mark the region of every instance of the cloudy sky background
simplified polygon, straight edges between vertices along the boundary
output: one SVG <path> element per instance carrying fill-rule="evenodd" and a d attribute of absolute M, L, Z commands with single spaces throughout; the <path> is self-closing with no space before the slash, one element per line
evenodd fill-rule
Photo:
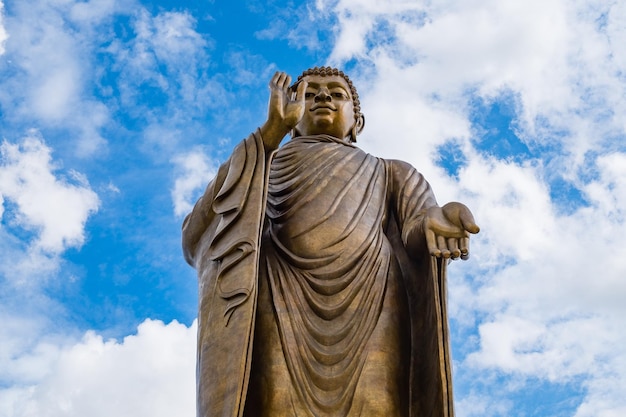
<path fill-rule="evenodd" d="M 626 2 L 601 0 L 320 0 L 316 1 L 124 0 L 0 0 L 0 416 L 194 416 L 196 272 L 184 263 L 180 248 L 180 223 L 235 144 L 264 122 L 270 76 L 279 68 L 295 76 L 310 66 L 330 64 L 346 69 L 359 89 L 367 124 L 358 144 L 373 155 L 409 161 L 429 179 L 441 203 L 460 199 L 472 209 L 482 230 L 472 241 L 472 259 L 450 266 L 450 306 L 457 416 L 547 416 L 610 417 L 626 415 L 626 251 Z"/>

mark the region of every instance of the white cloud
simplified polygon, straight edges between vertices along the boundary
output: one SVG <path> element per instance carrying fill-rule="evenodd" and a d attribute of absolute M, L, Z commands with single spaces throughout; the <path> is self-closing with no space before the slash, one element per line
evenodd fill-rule
<path fill-rule="evenodd" d="M 0 56 L 4 54 L 5 50 L 4 48 L 4 44 L 8 36 L 5 29 L 3 24 L 4 14 L 4 5 L 2 1 L 0 1 Z"/>
<path fill-rule="evenodd" d="M 59 340 L 41 342 L 28 353 L 19 352 L 24 357 L 17 359 L 30 364 L 35 370 L 33 377 L 0 389 L 0 409 L 4 410 L 6 417 L 25 417 L 46 415 L 50 417 L 115 416 L 155 417 L 195 416 L 195 361 L 196 323 L 189 328 L 175 321 L 166 325 L 160 321 L 147 319 L 138 326 L 137 335 L 126 336 L 121 342 L 106 339 L 92 331 L 87 332 L 79 342 Z"/>
<path fill-rule="evenodd" d="M 91 189 L 85 177 L 79 173 L 72 171 L 68 172 L 69 179 L 55 175 L 56 167 L 51 158 L 51 149 L 45 145 L 36 132 L 32 132 L 18 144 L 14 144 L 4 141 L 0 147 L 1 162 L 0 169 L 0 194 L 3 201 L 13 203 L 15 207 L 7 221 L 15 226 L 34 232 L 36 236 L 31 243 L 31 248 L 38 249 L 48 253 L 57 254 L 71 247 L 80 247 L 84 240 L 84 228 L 87 217 L 98 209 L 99 201 L 97 196 Z M 5 207 L 4 215 L 8 215 Z"/>
<path fill-rule="evenodd" d="M 430 105 L 439 103 L 443 109 L 458 111 L 465 118 L 468 91 L 486 98 L 496 97 L 504 91 L 513 91 L 520 99 L 519 132 L 526 141 L 556 141 L 565 146 L 565 151 L 576 155 L 580 164 L 585 150 L 604 146 L 604 134 L 623 132 L 625 123 L 620 115 L 626 112 L 623 98 L 626 93 L 626 86 L 622 76 L 626 63 L 620 47 L 625 37 L 626 12 L 623 5 L 602 2 L 530 1 L 453 1 L 426 3 L 401 0 L 379 3 L 359 0 L 344 0 L 337 2 L 317 2 L 326 10 L 332 8 L 339 20 L 337 40 L 329 61 L 340 64 L 356 56 L 375 65 L 374 81 L 371 74 L 364 74 L 366 85 L 377 84 L 380 78 L 387 78 L 405 88 L 405 94 L 413 94 L 416 100 L 438 96 Z M 418 123 L 413 130 L 420 135 L 421 129 Z"/>
<path fill-rule="evenodd" d="M 205 50 L 208 46 L 208 41 L 194 29 L 196 21 L 188 12 L 163 12 L 153 17 L 146 9 L 141 9 L 135 14 L 133 26 L 136 35 L 127 43 L 115 39 L 108 50 L 115 55 L 118 68 L 124 73 L 120 84 L 124 89 L 122 99 L 127 100 L 131 103 L 136 99 L 134 95 L 138 93 L 137 85 L 150 85 L 164 91 L 170 100 L 180 100 L 189 105 L 195 102 L 197 107 L 214 97 L 205 94 L 201 71 L 206 66 L 208 58 L 205 54 Z"/>
<path fill-rule="evenodd" d="M 599 179 L 586 185 L 585 189 L 589 196 L 597 205 L 597 207 L 601 214 L 610 219 L 623 222 L 626 215 L 626 184 L 624 180 L 626 177 L 626 153 L 613 152 L 599 157 L 597 161 L 599 172 Z"/>
<path fill-rule="evenodd" d="M 324 11 L 312 1 L 293 4 L 274 4 L 267 2 L 257 9 L 257 13 L 263 8 L 266 15 L 273 16 L 268 21 L 269 26 L 253 34 L 259 39 L 266 40 L 285 39 L 292 49 L 307 49 L 311 51 L 319 51 L 326 47 L 328 37 L 333 29 L 333 23 L 330 12 Z M 251 2 L 247 5 L 250 9 Z"/>
<path fill-rule="evenodd" d="M 485 395 L 472 394 L 455 402 L 455 415 L 462 417 L 478 416 L 485 417 L 498 417 L 516 415 L 511 411 L 512 405 L 510 401 L 497 401 L 493 398 Z"/>
<path fill-rule="evenodd" d="M 6 43 L 6 62 L 3 68 L 5 75 L 0 82 L 0 103 L 6 110 L 4 116 L 7 122 L 22 124 L 26 122 L 26 127 L 39 126 L 67 129 L 72 139 L 76 141 L 76 153 L 83 156 L 89 156 L 102 149 L 106 142 L 100 131 L 110 120 L 109 108 L 93 96 L 92 84 L 100 72 L 91 60 L 101 39 L 100 25 L 108 20 L 115 9 L 113 2 L 102 0 L 87 2 L 59 1 L 54 2 L 35 0 L 27 2 L 17 2 L 12 6 L 10 15 L 5 16 L 8 39 Z M 77 25 L 87 25 L 80 30 L 75 30 Z M 84 11 L 84 7 L 89 7 L 89 14 Z"/>
<path fill-rule="evenodd" d="M 49 341 L 37 343 L 38 335 L 44 333 L 45 326 L 50 324 L 48 320 L 28 318 L 21 315 L 5 312 L 6 304 L 12 303 L 12 299 L 2 305 L 0 312 L 3 324 L 0 328 L 0 336 L 4 342 L 0 345 L 0 381 L 3 385 L 10 381 L 20 384 L 28 384 L 38 380 L 47 374 L 48 370 L 47 365 L 50 359 L 55 357 L 57 349 L 49 348 L 54 344 Z M 28 302 L 32 303 L 41 301 L 33 296 Z"/>
<path fill-rule="evenodd" d="M 157 145 L 160 153 L 174 153 L 182 140 L 196 137 L 206 128 L 198 121 L 205 118 L 207 109 L 223 109 L 229 98 L 218 76 L 210 74 L 211 57 L 207 54 L 213 44 L 209 37 L 196 31 L 196 19 L 187 12 L 172 12 L 166 11 L 153 15 L 143 7 L 131 15 L 131 23 L 133 36 L 127 39 L 118 37 L 106 48 L 113 60 L 113 70 L 120 73 L 116 82 L 119 89 L 121 106 L 143 123 L 143 138 L 151 145 Z"/>
<path fill-rule="evenodd" d="M 77 22 L 88 27 L 97 25 L 110 16 L 116 11 L 123 10 L 127 10 L 132 9 L 133 1 L 124 2 L 126 3 L 125 9 L 115 0 L 86 0 L 88 1 L 72 2 L 66 2 L 69 6 L 69 16 L 73 22 Z"/>
<path fill-rule="evenodd" d="M 106 151 L 106 132 L 115 128 L 119 111 L 125 117 L 132 116 L 149 125 L 144 136 L 150 141 L 171 146 L 185 129 L 193 131 L 194 118 L 210 107 L 224 102 L 226 96 L 220 84 L 208 76 L 209 57 L 205 54 L 211 42 L 195 30 L 196 20 L 187 12 L 163 12 L 153 15 L 134 1 L 120 2 L 111 0 L 69 1 L 53 1 L 35 0 L 31 2 L 19 2 L 11 8 L 11 14 L 6 16 L 6 29 L 9 35 L 6 45 L 6 64 L 1 68 L 6 76 L 0 79 L 0 103 L 6 111 L 4 120 L 27 128 L 34 127 L 63 129 L 76 144 L 76 154 L 85 158 Z M 117 35 L 112 22 L 119 17 L 130 17 L 128 32 Z M 151 133 L 151 127 L 173 132 L 169 137 Z M 155 95 L 159 96 L 160 103 L 155 105 Z"/>
<path fill-rule="evenodd" d="M 614 254 L 626 230 L 626 217 L 622 209 L 626 192 L 619 178 L 623 178 L 624 153 L 615 153 L 598 158 L 599 177 L 585 188 L 589 207 L 583 207 L 568 215 L 559 214 L 550 200 L 549 192 L 544 182 L 541 165 L 517 166 L 513 163 L 486 161 L 476 156 L 460 174 L 460 196 L 473 210 L 482 229 L 473 246 L 473 262 L 458 267 L 465 272 L 465 280 L 458 289 L 452 288 L 451 309 L 464 326 L 478 325 L 480 339 L 478 349 L 467 356 L 457 369 L 470 374 L 492 370 L 523 378 L 538 378 L 555 383 L 569 383 L 579 378 L 579 384 L 589 390 L 576 415 L 612 416 L 618 414 L 626 405 L 621 394 L 626 383 L 626 355 L 620 347 L 626 344 L 626 337 L 621 330 L 626 312 L 623 300 L 626 296 L 626 284 L 623 279 L 626 269 L 626 261 Z"/>
<path fill-rule="evenodd" d="M 136 36 L 133 40 L 133 56 L 128 57 L 135 68 L 143 73 L 145 78 L 156 78 L 157 67 L 160 63 L 172 68 L 174 73 L 178 70 L 194 64 L 196 60 L 196 52 L 206 46 L 206 41 L 193 28 L 195 21 L 189 13 L 165 12 L 152 16 L 145 10 L 141 10 L 137 15 L 134 25 Z M 167 82 L 164 78 L 161 82 Z"/>
<path fill-rule="evenodd" d="M 189 213 L 193 207 L 193 205 L 199 196 L 197 190 L 204 188 L 215 175 L 217 171 L 215 164 L 208 157 L 202 149 L 197 148 L 189 152 L 175 156 L 172 161 L 175 166 L 176 178 L 171 193 L 174 206 L 174 213 L 178 216 L 183 216 Z"/>

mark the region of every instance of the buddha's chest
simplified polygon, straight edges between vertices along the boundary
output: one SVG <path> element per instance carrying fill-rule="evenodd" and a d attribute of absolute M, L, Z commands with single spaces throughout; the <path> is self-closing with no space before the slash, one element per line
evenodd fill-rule
<path fill-rule="evenodd" d="M 375 157 L 346 158 L 336 161 L 326 161 L 312 170 L 305 159 L 300 165 L 291 166 L 283 173 L 274 171 L 270 177 L 267 207 L 268 218 L 272 234 L 283 246 L 297 254 L 304 256 L 323 256 L 349 248 L 356 248 L 372 239 L 376 233 L 380 233 L 386 214 L 386 180 L 384 168 Z"/>

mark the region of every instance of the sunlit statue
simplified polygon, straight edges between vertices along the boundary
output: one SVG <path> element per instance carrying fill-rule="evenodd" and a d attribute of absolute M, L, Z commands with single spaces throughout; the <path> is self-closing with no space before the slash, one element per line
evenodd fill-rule
<path fill-rule="evenodd" d="M 277 72 L 271 80 L 268 119 L 262 127 L 238 144 L 183 223 L 183 247 L 186 260 L 199 271 L 199 297 L 197 377 L 197 416 L 255 416 L 370 416 L 453 417 L 451 370 L 446 309 L 446 266 L 450 259 L 468 258 L 469 234 L 479 230 L 468 207 L 456 202 L 439 207 L 427 181 L 406 162 L 380 159 L 365 153 L 353 144 L 365 124 L 356 90 L 346 74 L 328 67 L 306 70 L 291 87 L 289 75 Z M 291 131 L 291 140 L 279 148 L 281 141 Z"/>

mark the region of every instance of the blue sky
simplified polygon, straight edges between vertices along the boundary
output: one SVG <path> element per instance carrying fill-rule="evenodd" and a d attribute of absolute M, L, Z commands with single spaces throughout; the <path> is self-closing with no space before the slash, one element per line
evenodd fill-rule
<path fill-rule="evenodd" d="M 196 272 L 184 262 L 180 247 L 180 223 L 235 144 L 265 121 L 269 78 L 278 69 L 296 76 L 307 67 L 330 64 L 345 69 L 358 88 L 367 123 L 358 145 L 376 156 L 406 160 L 418 168 L 431 183 L 440 203 L 458 199 L 469 205 L 482 229 L 472 242 L 472 259 L 450 266 L 450 306 L 457 416 L 626 416 L 626 333 L 622 330 L 626 312 L 626 258 L 622 248 L 626 225 L 626 3 L 601 0 L 420 1 L 406 0 L 230 1 L 0 0 L 0 416 L 194 416 Z"/>

